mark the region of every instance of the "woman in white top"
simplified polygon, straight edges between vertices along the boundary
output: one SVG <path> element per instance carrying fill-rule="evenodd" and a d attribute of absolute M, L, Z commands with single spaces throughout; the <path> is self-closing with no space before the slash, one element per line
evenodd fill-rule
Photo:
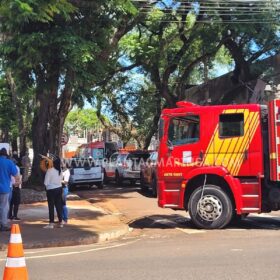
<path fill-rule="evenodd" d="M 59 227 L 63 227 L 62 220 L 62 211 L 63 207 L 62 202 L 62 177 L 61 162 L 59 158 L 56 158 L 53 162 L 53 167 L 47 170 L 45 177 L 44 184 L 46 186 L 49 215 L 49 224 L 44 228 L 54 228 L 54 208 L 56 208 L 56 210 L 59 222 Z"/>

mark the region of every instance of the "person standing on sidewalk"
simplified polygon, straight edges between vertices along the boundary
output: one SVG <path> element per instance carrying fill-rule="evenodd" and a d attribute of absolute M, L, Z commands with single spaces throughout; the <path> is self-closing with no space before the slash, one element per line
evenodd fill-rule
<path fill-rule="evenodd" d="M 7 151 L 4 147 L 0 151 L 0 230 L 3 231 L 7 231 L 11 229 L 8 225 L 9 200 L 10 193 L 11 177 L 11 176 L 15 176 L 17 180 L 19 175 L 15 164 L 10 160 L 9 161 Z"/>
<path fill-rule="evenodd" d="M 62 187 L 63 187 L 62 194 L 62 200 L 63 208 L 62 217 L 64 222 L 67 223 L 68 221 L 68 209 L 66 204 L 67 196 L 69 192 L 69 189 L 68 185 L 70 176 L 70 172 L 68 164 L 66 162 L 65 167 L 65 168 L 63 172 L 63 176 Z"/>
<path fill-rule="evenodd" d="M 59 222 L 59 227 L 63 227 L 62 220 L 62 211 L 63 207 L 62 202 L 62 187 L 61 183 L 62 181 L 62 177 L 61 162 L 59 158 L 55 158 L 53 162 L 53 167 L 47 170 L 44 181 L 44 185 L 46 186 L 47 196 L 49 215 L 49 224 L 44 228 L 54 228 L 54 207 L 56 210 Z"/>
<path fill-rule="evenodd" d="M 21 191 L 22 175 L 19 175 L 17 178 L 13 177 L 12 178 L 12 193 L 10 202 L 9 217 L 10 220 L 19 221 L 21 220 L 18 217 L 18 211 L 21 200 Z M 17 171 L 18 169 L 18 174 L 20 174 L 20 170 L 18 166 L 16 164 Z"/>

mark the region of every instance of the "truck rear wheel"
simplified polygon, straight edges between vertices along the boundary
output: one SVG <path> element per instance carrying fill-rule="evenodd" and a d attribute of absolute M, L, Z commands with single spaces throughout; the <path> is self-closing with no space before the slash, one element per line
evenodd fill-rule
<path fill-rule="evenodd" d="M 195 190 L 191 195 L 188 206 L 189 213 L 193 222 L 197 227 L 205 229 L 216 229 L 225 227 L 232 219 L 233 208 L 231 199 L 226 192 L 222 190 L 219 186 L 211 185 L 205 185 L 204 188 L 200 187 Z"/>

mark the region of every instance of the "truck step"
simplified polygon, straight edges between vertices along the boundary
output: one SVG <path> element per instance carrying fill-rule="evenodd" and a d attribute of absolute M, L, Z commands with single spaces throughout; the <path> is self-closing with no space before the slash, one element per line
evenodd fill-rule
<path fill-rule="evenodd" d="M 241 181 L 242 193 L 245 195 L 259 195 L 260 187 L 259 182 L 257 181 Z"/>
<path fill-rule="evenodd" d="M 260 208 L 260 199 L 261 195 L 260 190 L 261 189 L 259 181 L 255 179 L 247 179 L 240 181 L 242 190 L 242 196 L 241 194 L 242 199 L 242 203 L 241 210 L 243 213 L 258 212 Z"/>
<path fill-rule="evenodd" d="M 249 208 L 245 207 L 247 208 L 241 208 L 242 213 L 249 213 L 256 212 L 260 212 L 260 208 Z"/>

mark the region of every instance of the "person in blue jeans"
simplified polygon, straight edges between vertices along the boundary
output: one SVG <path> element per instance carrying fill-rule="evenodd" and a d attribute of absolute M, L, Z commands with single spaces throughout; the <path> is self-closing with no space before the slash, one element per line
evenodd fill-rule
<path fill-rule="evenodd" d="M 9 159 L 8 158 L 8 154 L 6 149 L 2 148 L 0 151 L 0 230 L 3 231 L 7 231 L 11 229 L 8 225 L 9 200 L 11 189 L 10 184 L 11 186 L 11 176 L 14 176 L 17 180 L 18 178 L 18 171 L 15 164 Z"/>
<path fill-rule="evenodd" d="M 62 218 L 64 222 L 64 223 L 68 223 L 68 210 L 66 202 L 67 200 L 67 196 L 69 192 L 68 184 L 70 176 L 70 172 L 69 167 L 66 163 L 63 173 L 63 177 L 62 186 L 63 187 L 62 198 L 63 209 L 62 214 Z"/>

